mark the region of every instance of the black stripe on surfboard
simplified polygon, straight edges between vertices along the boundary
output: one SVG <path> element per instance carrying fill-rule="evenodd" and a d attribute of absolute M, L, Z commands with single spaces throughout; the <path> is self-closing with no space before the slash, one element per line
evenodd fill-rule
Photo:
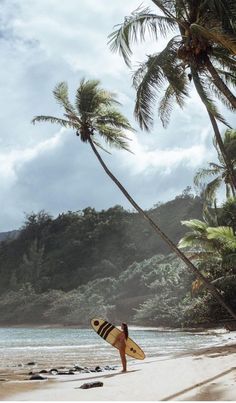
<path fill-rule="evenodd" d="M 105 326 L 100 334 L 100 336 L 104 338 L 104 335 L 108 329 L 112 326 L 110 323 L 106 323 L 108 324 Z"/>
<path fill-rule="evenodd" d="M 112 325 L 106 332 L 104 335 L 104 339 L 106 340 L 111 331 L 116 327 Z"/>
<path fill-rule="evenodd" d="M 101 332 L 104 327 L 105 326 L 109 323 L 106 321 L 104 321 L 104 322 L 99 328 L 97 332 L 100 336 L 100 334 Z"/>

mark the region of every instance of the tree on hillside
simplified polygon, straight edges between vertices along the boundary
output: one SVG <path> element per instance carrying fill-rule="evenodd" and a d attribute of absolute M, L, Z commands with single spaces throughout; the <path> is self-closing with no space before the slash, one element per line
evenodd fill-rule
<path fill-rule="evenodd" d="M 128 121 L 115 107 L 118 103 L 114 94 L 104 90 L 99 85 L 99 81 L 93 80 L 85 81 L 83 78 L 77 90 L 76 97 L 75 106 L 70 103 L 68 95 L 68 88 L 65 82 L 58 84 L 54 91 L 54 96 L 64 110 L 64 117 L 60 118 L 42 115 L 34 118 L 32 123 L 41 122 L 46 122 L 55 123 L 67 128 L 72 129 L 82 142 L 88 143 L 104 170 L 110 178 L 118 187 L 131 204 L 162 238 L 169 246 L 185 263 L 206 285 L 206 286 L 224 308 L 236 319 L 236 315 L 228 305 L 224 301 L 217 289 L 210 283 L 205 278 L 192 263 L 177 247 L 158 226 L 134 200 L 123 186 L 107 167 L 98 151 L 97 147 L 102 147 L 95 136 L 99 135 L 106 141 L 108 145 L 118 148 L 128 150 L 127 138 L 125 130 L 133 130 Z"/>
<path fill-rule="evenodd" d="M 230 88 L 236 84 L 235 74 L 236 70 L 235 56 L 236 52 L 236 43 L 235 39 L 236 33 L 235 21 L 236 13 L 236 3 L 232 0 L 207 1 L 203 0 L 152 0 L 160 11 L 160 15 L 153 13 L 149 8 L 140 7 L 124 20 L 109 37 L 109 42 L 112 50 L 120 52 L 129 67 L 132 53 L 131 45 L 139 41 L 144 41 L 146 31 L 157 40 L 159 33 L 164 37 L 169 33 L 174 32 L 172 37 L 162 51 L 148 56 L 147 61 L 141 64 L 134 75 L 133 84 L 137 92 L 135 108 L 135 115 L 142 129 L 149 130 L 153 123 L 154 106 L 157 98 L 161 96 L 158 112 L 164 127 L 168 124 L 174 101 L 182 108 L 190 89 L 190 82 L 192 81 L 208 113 L 221 154 L 229 173 L 232 184 L 236 189 L 236 175 L 223 143 L 216 120 L 228 124 L 218 110 L 213 99 L 212 94 L 225 104 L 231 110 L 236 110 L 236 98 Z M 159 94 L 164 89 L 164 95 Z"/>

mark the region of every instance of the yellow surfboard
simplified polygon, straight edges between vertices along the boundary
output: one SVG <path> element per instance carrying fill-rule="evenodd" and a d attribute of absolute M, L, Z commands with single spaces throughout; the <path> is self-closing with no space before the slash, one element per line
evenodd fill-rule
<path fill-rule="evenodd" d="M 92 328 L 96 331 L 96 333 L 113 346 L 118 349 L 117 345 L 113 345 L 117 336 L 121 333 L 121 330 L 120 330 L 116 327 L 107 321 L 103 319 L 99 318 L 94 318 L 91 320 L 91 324 Z M 145 359 L 145 354 L 141 348 L 130 338 L 128 337 L 127 341 L 126 342 L 126 348 L 125 353 L 131 357 L 141 360 Z"/>

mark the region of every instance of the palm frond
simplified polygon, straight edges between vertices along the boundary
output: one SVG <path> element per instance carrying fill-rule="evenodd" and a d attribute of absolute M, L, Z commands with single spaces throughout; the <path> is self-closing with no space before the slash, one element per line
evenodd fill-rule
<path fill-rule="evenodd" d="M 210 226 L 212 227 L 216 227 L 219 225 L 218 218 L 218 213 L 217 209 L 209 209 L 207 205 L 207 203 L 204 203 L 203 209 L 203 213 L 202 213 L 204 221 Z"/>
<path fill-rule="evenodd" d="M 235 109 L 229 101 L 225 96 L 215 85 L 214 81 L 209 77 L 208 76 L 209 88 L 210 90 L 219 101 L 228 109 L 232 111 L 236 110 Z"/>
<path fill-rule="evenodd" d="M 165 82 L 165 78 L 163 72 L 161 68 L 158 64 L 158 54 L 156 55 L 149 56 L 147 61 L 141 65 L 134 75 L 133 80 L 133 84 L 137 91 L 136 98 L 135 108 L 134 113 L 139 124 L 142 129 L 149 130 L 153 123 L 153 108 L 157 98 L 157 93 L 163 86 Z"/>
<path fill-rule="evenodd" d="M 210 57 L 211 59 L 215 60 L 216 64 L 220 64 L 220 65 L 223 70 L 224 71 L 228 71 L 232 73 L 233 75 L 236 71 L 236 60 L 235 56 L 225 49 L 219 46 L 212 46 Z"/>
<path fill-rule="evenodd" d="M 66 82 L 59 82 L 61 83 L 57 84 L 53 92 L 55 98 L 61 107 L 62 106 L 65 110 L 66 114 L 65 115 L 69 120 L 73 119 L 75 122 L 79 123 L 79 121 L 78 117 L 76 113 L 76 110 L 72 104 L 70 103 L 68 95 L 68 86 Z"/>
<path fill-rule="evenodd" d="M 181 224 L 184 225 L 193 230 L 195 230 L 201 233 L 205 233 L 205 232 L 207 228 L 207 224 L 204 222 L 200 220 L 196 219 L 191 219 L 193 220 L 187 220 L 181 221 Z"/>
<path fill-rule="evenodd" d="M 126 135 L 125 135 L 123 131 L 118 129 L 113 126 L 109 126 L 108 124 L 97 124 L 96 129 L 99 134 L 105 141 L 109 146 L 114 148 L 121 149 L 131 152 L 129 145 L 127 141 L 128 139 Z"/>
<path fill-rule="evenodd" d="M 223 176 L 219 176 L 213 180 L 206 185 L 205 192 L 205 197 L 206 201 L 212 203 L 215 198 L 217 190 L 218 190 L 222 183 L 223 182 L 222 177 Z"/>
<path fill-rule="evenodd" d="M 163 127 L 166 128 L 169 122 L 171 115 L 172 110 L 174 105 L 174 101 L 181 107 L 179 108 L 183 108 L 185 103 L 185 98 L 187 94 L 182 92 L 178 89 L 173 87 L 173 84 L 169 84 L 162 98 L 159 103 L 158 112 L 158 114 L 161 120 Z M 185 79 L 185 85 L 187 88 L 187 83 Z M 178 79 L 181 79 L 180 75 Z"/>
<path fill-rule="evenodd" d="M 190 248 L 194 246 L 198 246 L 202 243 L 198 240 L 196 239 L 196 235 L 192 233 L 188 233 L 190 234 L 186 234 L 183 238 L 182 237 L 178 243 L 178 248 L 182 249 L 185 248 Z"/>
<path fill-rule="evenodd" d="M 207 237 L 210 241 L 212 239 L 217 240 L 221 242 L 226 246 L 224 247 L 231 249 L 231 250 L 235 250 L 236 248 L 236 237 L 231 227 L 221 226 L 219 227 L 214 227 L 216 228 L 208 227 L 207 230 Z"/>
<path fill-rule="evenodd" d="M 201 182 L 203 181 L 210 176 L 214 176 L 219 174 L 220 172 L 220 168 L 218 167 L 214 167 L 210 168 L 207 168 L 199 169 L 195 175 L 194 178 L 194 183 L 197 187 L 200 186 Z"/>
<path fill-rule="evenodd" d="M 225 166 L 224 165 L 220 165 L 213 162 L 210 162 L 209 165 L 211 168 L 211 169 L 215 170 L 219 172 L 225 169 Z"/>
<path fill-rule="evenodd" d="M 219 113 L 217 108 L 210 96 L 207 89 L 207 85 L 202 78 L 201 79 L 195 69 L 191 64 L 191 71 L 193 78 L 195 86 L 200 97 L 207 109 L 215 118 L 216 119 L 221 122 L 225 125 L 229 127 L 231 127 L 229 125 L 222 115 Z"/>
<path fill-rule="evenodd" d="M 144 129 L 149 130 L 153 123 L 153 109 L 159 92 L 163 87 L 166 81 L 171 85 L 175 98 L 182 107 L 184 98 L 188 95 L 187 81 L 186 76 L 181 67 L 177 63 L 177 52 L 179 41 L 179 37 L 176 36 L 169 41 L 165 49 L 160 53 L 149 56 L 147 61 L 139 66 L 133 77 L 133 84 L 137 92 L 135 107 L 135 111 L 134 112 L 141 128 Z M 164 100 L 164 106 L 169 104 Z M 170 92 L 166 95 L 170 96 Z"/>
<path fill-rule="evenodd" d="M 107 108 L 102 108 L 98 113 L 98 114 L 95 119 L 94 124 L 102 125 L 107 124 L 114 127 L 121 129 L 125 129 L 131 131 L 135 131 L 130 124 L 127 118 L 124 117 L 120 112 L 115 109 Z"/>
<path fill-rule="evenodd" d="M 171 113 L 173 108 L 173 104 L 175 96 L 174 95 L 174 91 L 172 85 L 169 84 L 166 90 L 165 89 L 165 93 L 161 100 L 160 99 L 158 110 L 158 114 L 162 123 L 163 127 L 166 128 L 169 122 Z"/>
<path fill-rule="evenodd" d="M 236 54 L 236 42 L 235 37 L 230 36 L 223 32 L 221 32 L 217 29 L 208 29 L 198 24 L 194 23 L 192 24 L 191 25 L 191 32 L 196 35 L 201 36 L 206 39 L 211 41 L 214 43 L 220 44 L 223 47 L 229 50 L 232 54 Z"/>
<path fill-rule="evenodd" d="M 179 8 L 177 3 L 180 3 L 173 0 L 152 0 L 152 1 L 164 14 L 164 15 L 168 16 L 173 19 L 179 23 L 182 22 L 177 19 L 178 9 Z"/>
<path fill-rule="evenodd" d="M 37 122 L 41 122 L 54 123 L 62 126 L 67 128 L 71 128 L 75 130 L 79 130 L 80 126 L 78 124 L 76 125 L 72 122 L 68 120 L 63 119 L 51 116 L 48 116 L 40 115 L 33 118 L 32 123 L 34 124 Z"/>
<path fill-rule="evenodd" d="M 228 72 L 223 70 L 217 69 L 218 73 L 223 81 L 227 84 L 225 85 L 232 86 L 236 86 L 236 70 L 235 68 L 235 73 L 233 74 L 230 72 Z M 235 62 L 236 64 L 236 61 Z"/>
<path fill-rule="evenodd" d="M 143 41 L 147 32 L 157 40 L 159 31 L 165 37 L 169 31 L 174 29 L 176 25 L 175 21 L 171 18 L 164 16 L 159 16 L 152 13 L 148 7 L 142 8 L 140 5 L 129 17 L 125 17 L 124 23 L 115 26 L 116 30 L 109 35 L 109 39 L 108 44 L 110 45 L 110 49 L 114 52 L 118 52 L 122 55 L 124 60 L 126 64 L 130 67 L 130 58 L 132 54 L 131 45 L 139 40 Z"/>
<path fill-rule="evenodd" d="M 178 246 L 180 249 L 187 248 L 197 248 L 197 252 L 195 249 L 195 256 L 196 254 L 199 256 L 204 252 L 210 253 L 215 252 L 216 248 L 212 241 L 208 240 L 206 235 L 204 239 L 200 234 L 196 233 L 188 233 L 179 241 Z M 193 251 L 191 251 L 192 255 Z"/>

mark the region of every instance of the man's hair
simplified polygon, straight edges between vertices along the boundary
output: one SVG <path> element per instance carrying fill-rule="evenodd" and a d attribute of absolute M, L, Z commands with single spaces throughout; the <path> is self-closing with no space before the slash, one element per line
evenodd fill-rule
<path fill-rule="evenodd" d="M 128 338 L 128 327 L 126 323 L 122 323 L 123 327 L 123 329 L 126 339 Z"/>

